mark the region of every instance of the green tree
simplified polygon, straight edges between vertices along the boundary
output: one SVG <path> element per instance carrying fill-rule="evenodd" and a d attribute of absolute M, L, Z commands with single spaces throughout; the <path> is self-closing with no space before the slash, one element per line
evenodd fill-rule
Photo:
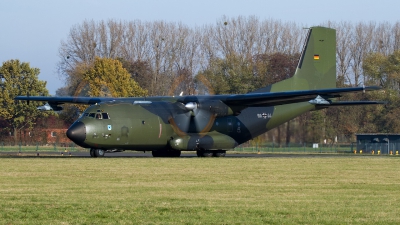
<path fill-rule="evenodd" d="M 323 129 L 324 123 L 324 115 L 322 111 L 313 111 L 309 113 L 311 114 L 311 116 L 310 120 L 308 123 L 309 134 L 311 134 L 311 136 L 309 138 L 308 142 L 319 143 L 322 139 L 324 135 L 323 133 L 324 127 Z"/>
<path fill-rule="evenodd" d="M 398 118 L 400 111 L 400 101 L 399 97 L 400 91 L 400 51 L 396 51 L 391 54 L 387 55 L 380 53 L 372 53 L 366 56 L 363 62 L 363 67 L 367 83 L 374 85 L 380 85 L 383 89 L 383 91 L 368 93 L 369 98 L 377 99 L 388 102 L 387 105 L 378 107 L 370 108 L 370 114 L 369 120 L 375 124 L 376 128 L 376 132 L 400 132 L 400 124 Z"/>
<path fill-rule="evenodd" d="M 77 63 L 69 72 L 69 76 L 67 80 L 68 86 L 59 89 L 56 93 L 59 96 L 91 96 L 114 97 L 123 97 L 146 96 L 148 92 L 139 86 L 139 85 L 128 71 L 123 66 L 120 60 L 96 57 L 93 63 L 84 63 L 86 62 Z M 69 124 L 76 120 L 79 116 L 79 112 L 85 111 L 86 105 L 65 105 L 59 115 L 62 120 Z"/>
<path fill-rule="evenodd" d="M 371 53 L 364 59 L 363 64 L 364 73 L 366 74 L 366 79 L 368 83 L 373 84 L 381 85 L 384 89 L 397 91 L 399 93 L 400 87 L 399 89 L 400 83 L 400 51 L 396 51 L 391 54 L 387 56 L 381 53 Z"/>
<path fill-rule="evenodd" d="M 240 94 L 249 92 L 254 90 L 253 81 L 253 71 L 252 62 L 236 55 L 231 54 L 224 59 L 213 59 L 210 61 L 208 69 L 205 70 L 198 73 L 196 80 L 201 82 L 208 87 L 208 92 L 214 94 Z"/>
<path fill-rule="evenodd" d="M 107 58 L 101 58 L 97 57 L 94 62 L 93 66 L 88 69 L 83 75 L 83 80 L 88 84 L 89 88 L 88 94 L 91 96 L 101 96 L 124 97 L 139 96 L 143 96 L 147 95 L 147 90 L 142 89 L 135 80 L 131 79 L 131 75 L 129 74 L 127 70 L 122 67 L 122 63 L 118 60 Z"/>
<path fill-rule="evenodd" d="M 37 117 L 45 117 L 47 114 L 35 109 L 43 103 L 37 102 L 21 102 L 15 103 L 14 97 L 21 95 L 46 96 L 48 92 L 45 81 L 41 81 L 37 78 L 40 72 L 39 68 L 31 68 L 29 63 L 23 62 L 22 63 L 18 60 L 11 60 L 4 62 L 0 68 L 0 116 L 11 125 L 10 131 L 12 131 L 14 136 L 14 140 L 18 142 L 18 133 L 25 128 L 32 128 L 35 122 Z"/>

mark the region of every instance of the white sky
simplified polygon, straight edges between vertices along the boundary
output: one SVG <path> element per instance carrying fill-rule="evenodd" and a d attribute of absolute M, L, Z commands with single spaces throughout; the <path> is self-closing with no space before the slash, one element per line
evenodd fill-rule
<path fill-rule="evenodd" d="M 72 0 L 66 1 L 54 0 L 1 0 L 0 5 L 0 63 L 12 59 L 18 59 L 40 69 L 39 79 L 47 81 L 47 88 L 53 96 L 56 90 L 65 85 L 56 72 L 56 65 L 59 60 L 58 55 L 58 50 L 61 40 L 66 40 L 69 30 L 73 25 L 80 24 L 86 19 L 95 21 L 113 19 L 128 21 L 134 20 L 149 21 L 161 20 L 169 22 L 181 22 L 190 26 L 201 26 L 207 24 L 213 24 L 224 15 L 231 17 L 256 15 L 259 19 L 270 19 L 294 22 L 306 26 L 315 26 L 327 21 L 370 22 L 368 21 L 397 23 L 400 19 L 400 1 L 392 0 L 333 0 L 329 1 L 313 0 L 281 0 L 277 1 L 259 0 L 172 0 Z"/>

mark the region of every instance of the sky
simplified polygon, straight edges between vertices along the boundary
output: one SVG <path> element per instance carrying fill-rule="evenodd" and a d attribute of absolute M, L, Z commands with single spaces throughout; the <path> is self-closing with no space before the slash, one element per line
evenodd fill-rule
<path fill-rule="evenodd" d="M 317 26 L 327 21 L 371 22 L 369 21 L 395 23 L 400 21 L 399 11 L 400 7 L 400 1 L 390 0 L 333 0 L 329 1 L 313 0 L 281 0 L 277 1 L 259 0 L 143 0 L 72 0 L 64 1 L 56 0 L 0 0 L 0 63 L 13 59 L 18 59 L 23 62 L 29 62 L 31 67 L 40 68 L 39 80 L 47 81 L 47 88 L 51 95 L 55 95 L 57 89 L 64 86 L 64 81 L 57 72 L 57 64 L 59 60 L 58 51 L 61 41 L 65 41 L 72 26 L 80 24 L 85 20 L 92 20 L 96 21 L 112 19 L 127 21 L 140 20 L 144 22 L 149 22 L 162 20 L 168 22 L 181 22 L 191 27 L 213 24 L 224 16 L 235 18 L 239 16 L 257 16 L 260 20 L 269 19 L 280 20 L 284 22 L 295 22 L 306 27 Z"/>

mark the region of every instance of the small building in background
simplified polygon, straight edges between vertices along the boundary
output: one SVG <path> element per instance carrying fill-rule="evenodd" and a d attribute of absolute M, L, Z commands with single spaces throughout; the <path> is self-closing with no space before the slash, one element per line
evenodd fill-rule
<path fill-rule="evenodd" d="M 400 152 L 400 134 L 395 134 L 375 133 L 372 133 L 368 134 L 356 134 L 357 144 L 357 152 L 358 152 L 362 151 L 363 153 L 378 154 L 378 150 L 381 154 L 396 154 L 396 152 Z"/>

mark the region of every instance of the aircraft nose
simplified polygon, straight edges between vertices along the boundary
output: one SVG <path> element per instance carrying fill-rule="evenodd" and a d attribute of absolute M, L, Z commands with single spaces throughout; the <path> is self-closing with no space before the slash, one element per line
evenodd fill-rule
<path fill-rule="evenodd" d="M 79 121 L 72 124 L 69 128 L 66 133 L 67 137 L 74 142 L 79 145 L 83 145 L 86 138 L 86 128 L 84 123 Z"/>

